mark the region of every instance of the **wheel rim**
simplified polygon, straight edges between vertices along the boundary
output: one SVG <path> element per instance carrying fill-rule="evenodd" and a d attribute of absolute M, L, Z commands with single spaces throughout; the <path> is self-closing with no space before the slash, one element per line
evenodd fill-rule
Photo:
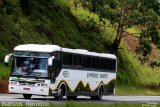
<path fill-rule="evenodd" d="M 59 96 L 59 100 L 62 100 L 63 98 L 63 91 L 64 90 L 60 89 Z"/>
<path fill-rule="evenodd" d="M 99 93 L 99 99 L 102 99 L 103 91 L 102 93 L 102 88 L 100 88 Z"/>

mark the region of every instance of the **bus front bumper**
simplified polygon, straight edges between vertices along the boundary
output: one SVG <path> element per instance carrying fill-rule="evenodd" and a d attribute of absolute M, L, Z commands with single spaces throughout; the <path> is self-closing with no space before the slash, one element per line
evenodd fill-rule
<path fill-rule="evenodd" d="M 9 87 L 9 93 L 25 94 L 42 95 L 49 95 L 49 87 L 35 86 L 25 86 L 21 85 L 23 86 L 19 85 L 9 85 L 8 89 Z"/>

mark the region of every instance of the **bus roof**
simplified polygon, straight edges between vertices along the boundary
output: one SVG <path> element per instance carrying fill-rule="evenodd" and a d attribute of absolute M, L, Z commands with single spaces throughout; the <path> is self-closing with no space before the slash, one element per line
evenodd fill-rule
<path fill-rule="evenodd" d="M 76 49 L 62 48 L 60 46 L 56 45 L 51 45 L 45 44 L 47 45 L 35 44 L 26 44 L 22 45 L 19 45 L 14 48 L 14 51 L 23 51 L 38 52 L 46 52 L 50 53 L 48 52 L 60 51 L 62 50 L 64 52 L 68 52 L 78 54 L 84 54 L 86 55 L 97 56 L 111 58 L 116 59 L 116 56 L 112 54 L 101 53 L 91 52 L 87 51 L 89 50 L 80 49 Z"/>
<path fill-rule="evenodd" d="M 92 52 L 87 51 L 89 50 L 79 49 L 72 49 L 66 48 L 62 48 L 62 51 L 65 52 L 73 53 L 77 54 L 81 54 L 94 56 L 105 57 L 109 58 L 116 59 L 116 56 L 113 54 L 100 53 Z"/>
<path fill-rule="evenodd" d="M 47 52 L 60 51 L 60 47 L 56 45 L 47 45 L 33 44 L 26 44 L 22 45 L 19 45 L 14 48 L 14 51 L 24 51 L 37 52 Z"/>

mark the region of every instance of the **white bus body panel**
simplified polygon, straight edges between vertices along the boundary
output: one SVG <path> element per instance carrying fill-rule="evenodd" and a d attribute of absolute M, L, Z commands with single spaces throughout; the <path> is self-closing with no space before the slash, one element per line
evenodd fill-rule
<path fill-rule="evenodd" d="M 9 88 L 8 86 L 9 93 L 14 93 L 23 94 L 27 94 L 42 95 L 49 95 L 49 90 L 50 80 L 44 80 L 45 82 L 43 84 L 45 83 L 47 86 L 38 86 L 36 85 L 38 82 L 37 83 L 35 82 L 35 84 L 28 85 L 27 82 L 29 82 L 33 81 L 37 81 L 36 79 L 24 78 L 10 77 Z M 12 81 L 13 79 L 15 83 L 16 81 L 16 84 L 11 84 L 11 82 L 14 82 Z M 20 80 L 20 81 L 24 81 L 24 83 L 17 82 Z M 41 84 L 40 81 L 39 84 Z"/>
<path fill-rule="evenodd" d="M 116 73 L 106 72 L 89 71 L 76 70 L 68 69 L 67 69 L 62 69 L 59 75 L 56 79 L 56 80 L 55 84 L 53 84 L 50 86 L 52 90 L 55 90 L 57 88 L 60 83 L 64 81 L 68 86 L 70 89 L 70 91 L 74 92 L 77 87 L 77 86 L 81 80 L 81 83 L 82 81 L 84 87 L 88 86 L 86 85 L 88 84 L 91 91 L 93 91 L 97 89 L 99 87 L 100 83 L 104 83 L 102 84 L 107 85 L 110 81 L 115 79 L 116 77 Z M 100 75 L 107 75 L 103 78 L 101 78 Z M 95 77 L 94 75 L 95 73 Z"/>
<path fill-rule="evenodd" d="M 23 94 L 27 94 L 40 95 L 49 95 L 49 88 L 43 87 L 34 86 L 34 87 L 29 86 L 25 86 L 13 85 L 9 85 L 9 93 L 14 93 Z M 28 88 L 31 90 L 24 90 L 24 88 Z"/>

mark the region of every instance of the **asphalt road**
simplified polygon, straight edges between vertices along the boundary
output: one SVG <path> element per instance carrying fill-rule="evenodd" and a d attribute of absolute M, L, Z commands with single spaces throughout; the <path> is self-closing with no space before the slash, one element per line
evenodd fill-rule
<path fill-rule="evenodd" d="M 90 99 L 90 97 L 79 96 L 77 100 L 75 100 L 75 102 L 86 103 L 94 103 L 111 104 L 116 102 L 117 103 L 125 102 L 123 103 L 147 103 L 145 102 L 154 103 L 160 103 L 160 96 L 103 96 L 102 100 L 100 101 L 95 101 Z M 57 103 L 55 104 L 59 103 L 63 103 L 66 102 L 66 98 L 65 97 L 63 101 L 57 101 L 53 98 L 55 97 L 43 96 L 32 96 L 32 98 L 28 100 L 24 99 L 22 95 L 16 94 L 0 94 L 0 104 L 2 104 L 2 102 L 9 102 L 13 101 L 24 102 L 46 102 Z"/>

